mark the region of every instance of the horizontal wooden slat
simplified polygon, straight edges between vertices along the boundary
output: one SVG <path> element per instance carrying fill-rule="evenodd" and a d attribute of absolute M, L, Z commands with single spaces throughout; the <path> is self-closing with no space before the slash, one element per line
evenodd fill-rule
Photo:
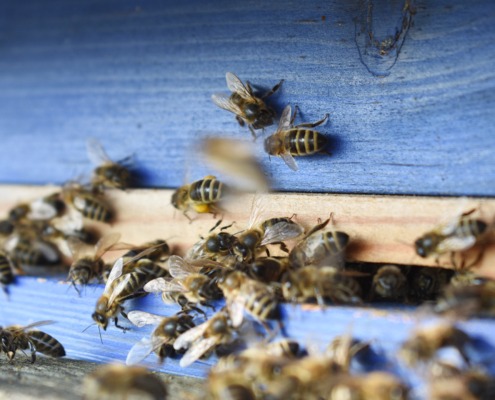
<path fill-rule="evenodd" d="M 495 196 L 495 106 L 495 45 L 495 8 L 492 0 L 463 0 L 414 1 L 413 24 L 386 56 L 376 55 L 378 49 L 365 45 L 370 36 L 381 42 L 401 29 L 404 1 L 270 1 L 233 2 L 228 0 L 175 2 L 148 1 L 139 4 L 132 0 L 89 1 L 29 0 L 0 4 L 0 136 L 1 140 L 0 183 L 59 184 L 92 170 L 85 148 L 87 136 L 98 137 L 114 160 L 134 154 L 139 187 L 178 187 L 186 177 L 197 180 L 207 172 L 192 147 L 200 137 L 213 134 L 250 139 L 248 129 L 239 127 L 232 114 L 215 106 L 209 97 L 216 92 L 227 92 L 224 75 L 228 70 L 266 89 L 285 78 L 281 92 L 271 100 L 279 113 L 286 104 L 299 105 L 303 122 L 315 121 L 330 112 L 330 122 L 320 129 L 329 139 L 331 156 L 323 155 L 299 160 L 300 172 L 292 173 L 279 158 L 269 160 L 260 147 L 260 158 L 274 178 L 275 190 L 318 192 Z M 377 73 L 380 62 L 386 67 Z M 374 30 L 366 31 L 367 22 Z"/>
<path fill-rule="evenodd" d="M 352 237 L 347 257 L 353 261 L 426 265 L 437 265 L 434 259 L 422 259 L 414 253 L 413 243 L 419 236 L 466 211 L 476 208 L 476 216 L 491 224 L 495 216 L 495 199 L 441 198 L 394 196 L 343 195 L 277 193 L 260 196 L 256 203 L 262 206 L 262 216 L 268 218 L 296 214 L 296 220 L 308 229 L 317 223 L 318 218 L 325 219 L 333 213 L 333 228 L 347 232 Z M 171 190 L 144 189 L 125 191 L 109 191 L 108 196 L 117 211 L 117 219 L 111 227 L 100 223 L 95 224 L 103 232 L 112 231 L 121 232 L 123 241 L 137 244 L 158 238 L 166 238 L 181 254 L 210 229 L 216 222 L 211 215 L 200 215 L 192 223 L 170 205 Z M 48 194 L 59 189 L 51 187 L 0 186 L 0 215 L 20 201 L 32 200 L 44 194 Z M 239 198 L 226 205 L 229 211 L 224 214 L 225 223 L 236 222 L 233 228 L 234 232 L 246 228 L 251 214 L 253 198 L 250 194 Z M 484 256 L 476 271 L 481 274 L 495 278 L 495 243 L 492 225 L 491 234 L 487 236 Z M 450 258 L 446 256 L 440 259 L 441 266 L 450 266 Z M 467 257 L 476 257 L 478 249 Z"/>

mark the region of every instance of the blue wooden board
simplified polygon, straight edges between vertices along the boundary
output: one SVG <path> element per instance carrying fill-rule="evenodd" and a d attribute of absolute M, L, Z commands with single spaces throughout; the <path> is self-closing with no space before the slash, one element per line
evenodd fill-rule
<path fill-rule="evenodd" d="M 403 20 L 401 1 L 241 1 L 186 1 L 74 0 L 67 2 L 56 0 L 10 2 L 0 1 L 0 174 L 0 183 L 59 184 L 89 172 L 92 167 L 87 157 L 85 145 L 88 135 L 99 138 L 114 160 L 134 153 L 134 166 L 141 176 L 140 187 L 177 187 L 187 178 L 196 180 L 210 171 L 199 160 L 192 145 L 201 137 L 213 134 L 250 139 L 247 129 L 239 127 L 231 114 L 214 106 L 210 94 L 227 90 L 224 77 L 227 70 L 266 89 L 285 78 L 284 86 L 272 103 L 279 113 L 286 104 L 299 105 L 303 121 L 315 121 L 330 112 L 330 122 L 320 129 L 330 138 L 332 156 L 324 155 L 299 161 L 300 171 L 294 174 L 278 159 L 269 159 L 259 151 L 265 165 L 273 176 L 276 190 L 358 193 L 495 196 L 495 24 L 495 3 L 491 0 L 460 0 L 416 1 L 410 29 L 401 33 L 394 49 L 382 58 L 368 42 L 370 26 L 375 39 L 381 41 L 396 33 Z"/>
<path fill-rule="evenodd" d="M 0 296 L 0 325 L 19 324 L 23 325 L 40 320 L 53 319 L 58 323 L 40 328 L 58 339 L 65 347 L 69 358 L 102 362 L 116 361 L 124 362 L 127 354 L 134 343 L 150 333 L 152 327 L 134 328 L 125 333 L 110 325 L 106 332 L 102 332 L 103 344 L 99 338 L 97 328 L 93 326 L 83 332 L 92 322 L 91 316 L 97 299 L 103 291 L 103 285 L 91 285 L 87 287 L 83 296 L 79 297 L 69 285 L 61 280 L 29 277 L 19 277 L 16 284 L 11 286 L 9 301 L 4 296 Z M 326 310 L 284 304 L 282 310 L 284 327 L 287 335 L 303 344 L 323 349 L 335 336 L 348 333 L 364 341 L 369 341 L 374 354 L 361 364 L 354 365 L 355 371 L 387 370 L 399 376 L 415 389 L 413 399 L 426 399 L 425 375 L 420 369 L 414 371 L 405 367 L 397 358 L 398 349 L 416 327 L 435 322 L 433 318 L 412 308 L 400 308 L 384 305 L 379 308 L 329 306 Z M 473 363 L 485 366 L 491 374 L 495 374 L 495 340 L 493 336 L 494 320 L 474 319 L 457 323 L 473 339 L 468 351 Z M 125 303 L 126 311 L 135 309 L 163 315 L 171 315 L 178 311 L 177 307 L 164 305 L 159 296 L 150 295 L 144 298 Z M 160 370 L 174 374 L 204 377 L 215 358 L 204 361 L 199 361 L 185 369 L 180 368 L 177 360 L 167 360 Z M 144 364 L 152 368 L 158 368 L 155 355 L 151 355 Z M 22 354 L 18 354 L 16 362 L 24 362 Z M 119 320 L 125 326 L 133 326 L 124 320 Z M 223 305 L 219 301 L 217 309 Z"/>

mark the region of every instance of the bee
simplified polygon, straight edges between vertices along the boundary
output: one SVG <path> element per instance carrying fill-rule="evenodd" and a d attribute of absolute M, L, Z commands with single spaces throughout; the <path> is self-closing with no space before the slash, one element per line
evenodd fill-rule
<path fill-rule="evenodd" d="M 154 261 L 161 261 L 170 255 L 170 248 L 168 244 L 165 240 L 160 239 L 156 239 L 156 240 L 145 243 L 139 246 L 134 247 L 123 255 L 124 261 L 130 258 L 132 258 L 140 254 L 141 256 L 145 255 L 147 259 Z M 150 251 L 146 250 L 150 249 Z"/>
<path fill-rule="evenodd" d="M 410 270 L 408 279 L 409 283 L 409 297 L 422 301 L 433 300 L 437 299 L 440 294 L 449 282 L 453 273 L 450 269 L 430 267 L 418 267 L 416 266 Z"/>
<path fill-rule="evenodd" d="M 304 233 L 304 228 L 289 218 L 283 217 L 267 219 L 257 226 L 254 222 L 249 222 L 249 228 L 237 236 L 237 241 L 233 247 L 233 251 L 238 257 L 238 261 L 253 262 L 256 257 L 256 251 L 262 249 L 268 244 L 281 243 L 286 240 L 295 239 Z M 284 245 L 282 249 L 288 251 Z M 252 221 L 258 219 L 251 217 Z M 251 215 L 256 215 L 256 211 Z"/>
<path fill-rule="evenodd" d="M 350 371 L 351 362 L 353 358 L 357 358 L 358 360 L 362 359 L 371 354 L 370 344 L 366 342 L 363 342 L 358 339 L 353 338 L 350 334 L 345 334 L 343 335 L 337 336 L 330 342 L 325 351 L 325 355 L 331 359 L 335 364 L 339 365 L 342 370 L 347 373 Z"/>
<path fill-rule="evenodd" d="M 129 352 L 126 361 L 126 365 L 132 365 L 140 362 L 153 352 L 155 352 L 159 358 L 161 364 L 166 358 L 175 356 L 176 352 L 173 346 L 176 338 L 183 333 L 195 326 L 192 316 L 184 312 L 180 312 L 171 317 L 164 317 L 140 311 L 132 311 L 128 313 L 129 320 L 135 325 L 139 327 L 147 325 L 157 325 L 149 337 L 145 337 L 134 345 Z"/>
<path fill-rule="evenodd" d="M 115 399 L 117 396 L 123 399 L 128 397 L 130 393 L 135 395 L 139 394 L 141 399 L 144 393 L 155 400 L 166 400 L 168 392 L 166 385 L 156 374 L 149 371 L 143 367 L 114 364 L 108 364 L 97 368 L 90 374 L 85 377 L 83 387 L 85 400 L 90 400 Z"/>
<path fill-rule="evenodd" d="M 93 190 L 100 192 L 105 188 L 127 189 L 130 185 L 131 179 L 131 174 L 129 170 L 125 165 L 128 160 L 128 158 L 118 162 L 112 161 L 107 154 L 99 141 L 94 138 L 90 138 L 87 142 L 87 149 L 90 160 L 96 165 L 98 165 L 93 172 L 93 175 L 91 183 Z"/>
<path fill-rule="evenodd" d="M 216 300 L 222 298 L 222 293 L 217 286 L 215 281 L 203 274 L 199 273 L 195 266 L 177 255 L 171 255 L 167 263 L 169 272 L 173 279 L 169 280 L 162 277 L 150 281 L 144 287 L 144 291 L 155 293 L 157 292 L 162 293 L 162 297 L 165 302 L 177 302 L 182 306 L 184 311 L 191 309 L 200 310 L 193 306 L 198 303 L 202 305 L 207 305 L 209 301 Z"/>
<path fill-rule="evenodd" d="M 293 268 L 300 268 L 306 265 L 323 265 L 343 268 L 345 261 L 345 251 L 349 242 L 349 235 L 344 232 L 338 231 L 318 232 L 327 225 L 330 220 L 330 218 L 321 223 L 317 224 L 304 238 L 295 245 L 289 254 L 289 259 L 290 263 Z"/>
<path fill-rule="evenodd" d="M 69 183 L 64 186 L 62 193 L 64 200 L 85 217 L 92 220 L 107 223 L 111 222 L 114 216 L 112 211 L 103 199 L 101 195 L 85 188 L 77 183 Z"/>
<path fill-rule="evenodd" d="M 352 271 L 342 271 L 334 267 L 324 267 L 306 266 L 302 268 L 294 271 L 289 271 L 282 283 L 282 293 L 285 300 L 290 302 L 303 303 L 315 299 L 320 306 L 324 306 L 327 299 L 337 304 L 359 304 L 362 302 L 361 295 L 362 290 L 360 284 L 353 276 L 360 276 L 360 273 Z"/>
<path fill-rule="evenodd" d="M 470 343 L 470 338 L 466 333 L 452 324 L 444 323 L 418 329 L 413 334 L 406 342 L 404 342 L 399 353 L 403 360 L 410 366 L 414 366 L 419 363 L 429 361 L 439 349 L 447 346 L 451 346 L 457 349 L 465 361 L 469 364 L 469 359 L 467 355 L 465 347 Z"/>
<path fill-rule="evenodd" d="M 57 264 L 61 261 L 60 253 L 58 249 L 54 244 L 39 237 L 35 231 L 29 231 L 23 230 L 9 239 L 8 243 L 5 246 L 5 248 L 14 262 L 21 265 L 40 266 L 49 266 Z"/>
<path fill-rule="evenodd" d="M 448 316 L 463 317 L 467 318 L 476 316 L 481 317 L 493 317 L 495 314 L 495 281 L 486 279 L 481 282 L 475 284 L 451 285 L 446 286 L 442 294 L 433 308 L 435 312 Z"/>
<path fill-rule="evenodd" d="M 291 106 L 287 105 L 283 112 L 276 133 L 266 138 L 264 142 L 264 148 L 266 153 L 275 156 L 280 156 L 289 168 L 297 172 L 298 168 L 293 156 L 306 156 L 325 151 L 327 140 L 322 134 L 314 130 L 304 128 L 313 128 L 322 124 L 328 119 L 328 114 L 322 119 L 314 123 L 305 123 L 294 126 L 293 124 L 297 111 L 297 107 L 291 119 Z"/>
<path fill-rule="evenodd" d="M 235 223 L 221 227 L 219 233 L 211 233 L 223 222 L 220 219 L 209 231 L 210 235 L 205 238 L 201 237 L 201 240 L 199 241 L 190 248 L 186 255 L 186 259 L 192 260 L 205 259 L 205 258 L 225 263 L 233 254 L 233 246 L 237 241 L 237 237 L 229 233 L 224 231 L 232 226 Z"/>
<path fill-rule="evenodd" d="M 135 296 L 140 293 L 146 283 L 158 273 L 158 270 L 163 270 L 164 275 L 168 272 L 159 265 L 143 259 L 146 264 L 129 273 L 122 273 L 125 265 L 122 257 L 116 261 L 111 270 L 107 280 L 103 294 L 98 300 L 92 317 L 98 326 L 106 330 L 109 320 L 113 318 L 116 327 L 125 331 L 128 329 L 118 325 L 118 315 L 120 314 L 127 318 L 122 303 L 127 299 Z"/>
<path fill-rule="evenodd" d="M 29 350 L 31 363 L 35 362 L 37 352 L 53 357 L 61 357 L 65 356 L 65 351 L 63 346 L 54 338 L 48 334 L 38 330 L 33 330 L 33 328 L 53 323 L 55 321 L 40 321 L 23 327 L 16 325 L 4 328 L 0 327 L 0 339 L 1 349 L 7 356 L 11 363 L 14 358 L 17 350 Z"/>
<path fill-rule="evenodd" d="M 269 333 L 271 330 L 265 322 L 269 319 L 279 319 L 278 306 L 278 299 L 273 289 L 267 285 L 249 278 L 247 275 L 240 271 L 234 271 L 226 274 L 218 281 L 218 286 L 222 291 L 226 299 L 227 308 L 234 328 L 239 327 L 243 321 L 244 310 L 264 326 Z"/>
<path fill-rule="evenodd" d="M 15 228 L 14 224 L 10 221 L 7 219 L 3 220 L 0 220 L 0 236 L 7 236 L 13 233 Z"/>
<path fill-rule="evenodd" d="M 8 294 L 7 287 L 10 284 L 14 282 L 14 272 L 15 266 L 13 262 L 10 258 L 4 251 L 0 251 L 0 285 L 6 294 Z"/>
<path fill-rule="evenodd" d="M 180 367 L 186 367 L 193 363 L 215 347 L 224 344 L 231 343 L 234 336 L 234 328 L 230 319 L 229 314 L 225 309 L 221 309 L 205 322 L 190 329 L 179 336 L 175 341 L 173 346 L 175 350 L 188 349 L 180 361 Z"/>
<path fill-rule="evenodd" d="M 457 219 L 453 220 L 447 224 L 439 226 L 433 230 L 426 233 L 415 241 L 415 245 L 416 253 L 421 257 L 425 258 L 431 256 L 436 256 L 437 264 L 441 255 L 447 253 L 451 254 L 452 265 L 456 265 L 454 258 L 455 253 L 466 251 L 478 243 L 487 231 L 488 224 L 479 219 L 468 218 L 468 216 L 477 210 L 474 209 L 462 214 Z M 477 258 L 471 265 L 476 264 L 481 257 L 482 253 Z"/>
<path fill-rule="evenodd" d="M 325 398 L 329 400 L 345 400 L 349 399 L 356 400 L 405 400 L 409 399 L 409 388 L 395 376 L 386 372 L 372 372 L 368 374 L 360 376 L 344 375 L 340 376 L 333 386 L 328 394 Z"/>
<path fill-rule="evenodd" d="M 250 264 L 246 264 L 242 271 L 246 273 L 251 278 L 258 281 L 266 283 L 276 282 L 280 282 L 282 278 L 289 269 L 290 265 L 288 257 L 265 257 L 257 259 Z"/>
<path fill-rule="evenodd" d="M 221 211 L 221 210 L 217 204 L 222 200 L 228 191 L 227 186 L 218 180 L 217 180 L 215 176 L 208 175 L 202 179 L 187 185 L 182 186 L 175 191 L 172 195 L 171 202 L 176 209 L 183 211 L 184 215 L 190 220 L 192 219 L 187 214 L 188 211 L 192 210 L 198 213 L 211 213 L 215 215 Z"/>
<path fill-rule="evenodd" d="M 407 287 L 407 279 L 399 267 L 392 265 L 386 265 L 380 267 L 373 276 L 372 287 L 372 293 L 384 299 L 400 299 L 406 297 Z"/>
<path fill-rule="evenodd" d="M 8 220 L 14 223 L 27 219 L 35 221 L 44 220 L 44 221 L 52 219 L 62 214 L 65 209 L 65 203 L 59 198 L 60 194 L 58 192 L 35 200 L 30 203 L 19 204 L 10 210 Z"/>
<path fill-rule="evenodd" d="M 101 257 L 119 241 L 121 234 L 108 234 L 100 239 L 95 246 L 95 250 L 93 255 L 80 257 L 78 255 L 78 247 L 80 244 L 73 241 L 71 243 L 74 261 L 70 267 L 67 280 L 71 282 L 71 283 L 79 294 L 79 291 L 77 285 L 86 285 L 94 279 L 101 279 L 101 278 L 106 267 L 104 262 Z"/>
<path fill-rule="evenodd" d="M 262 129 L 273 124 L 273 120 L 275 116 L 275 111 L 267 106 L 263 100 L 272 95 L 279 89 L 283 82 L 283 79 L 269 91 L 261 97 L 257 97 L 254 93 L 250 83 L 247 81 L 245 86 L 242 82 L 235 74 L 227 71 L 226 76 L 227 85 L 231 92 L 230 96 L 226 94 L 213 94 L 212 99 L 215 104 L 221 108 L 231 112 L 235 114 L 237 120 L 241 126 L 247 125 L 254 139 L 256 139 L 256 135 L 255 130 Z"/>
<path fill-rule="evenodd" d="M 465 371 L 451 371 L 450 375 L 438 377 L 430 381 L 429 390 L 429 399 L 434 400 L 488 400 L 495 397 L 495 385 L 492 377 L 480 370 L 472 369 Z"/>

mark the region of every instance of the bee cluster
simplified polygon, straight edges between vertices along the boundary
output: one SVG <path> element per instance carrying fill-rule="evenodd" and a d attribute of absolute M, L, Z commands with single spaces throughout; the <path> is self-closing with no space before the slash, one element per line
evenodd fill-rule
<path fill-rule="evenodd" d="M 131 175 L 123 162 L 112 162 L 95 140 L 89 142 L 90 154 L 99 154 L 91 183 L 68 182 L 58 193 L 13 208 L 0 224 L 0 233 L 5 236 L 4 250 L 0 255 L 0 283 L 5 287 L 14 281 L 14 272 L 23 266 L 59 264 L 67 247 L 72 261 L 66 278 L 79 294 L 84 286 L 93 282 L 106 282 L 92 315 L 95 324 L 106 331 L 110 322 L 123 331 L 130 329 L 118 324 L 121 316 L 137 327 L 153 326 L 151 334 L 133 345 L 127 355 L 127 365 L 139 364 L 154 352 L 160 363 L 169 358 L 179 358 L 182 368 L 215 353 L 221 358 L 209 373 L 203 398 L 207 400 L 226 399 L 344 399 L 399 400 L 412 398 L 408 385 L 387 369 L 370 370 L 367 366 L 376 355 L 371 343 L 363 343 L 347 334 L 334 339 L 325 350 L 307 344 L 307 348 L 292 340 L 272 341 L 279 334 L 285 334 L 280 303 L 302 304 L 313 303 L 322 308 L 335 304 L 364 306 L 369 303 L 384 302 L 423 305 L 423 312 L 457 318 L 494 317 L 495 282 L 475 275 L 471 266 L 459 265 L 452 256 L 453 269 L 392 265 L 366 265 L 347 262 L 346 251 L 352 238 L 348 233 L 331 228 L 331 217 L 307 229 L 296 221 L 297 216 L 266 218 L 256 206 L 247 227 L 240 231 L 232 224 L 223 226 L 221 219 L 183 255 L 174 254 L 167 242 L 160 239 L 140 245 L 123 244 L 118 233 L 107 234 L 97 240 L 84 226 L 84 218 L 106 223 L 113 219 L 114 213 L 105 196 L 107 188 L 125 189 L 130 185 Z M 442 323 L 437 326 L 417 331 L 402 347 L 400 357 L 409 367 L 426 366 L 430 369 L 430 399 L 470 398 L 487 400 L 495 395 L 492 379 L 483 369 L 474 366 L 467 349 L 471 341 L 470 336 L 452 323 Z M 473 209 L 419 237 L 413 245 L 420 257 L 439 257 L 445 254 L 459 254 L 481 243 L 489 228 L 488 224 L 471 216 Z M 268 154 L 280 156 L 292 170 L 298 169 L 293 157 L 323 152 L 327 141 L 322 134 L 311 129 L 325 122 L 328 116 L 315 123 L 294 126 L 295 114 L 288 105 L 282 113 L 277 132 L 265 139 L 264 147 Z M 240 125 L 247 125 L 255 139 L 257 130 L 272 125 L 276 113 L 263 102 L 280 87 L 282 81 L 263 97 L 257 97 L 249 83 L 244 84 L 233 73 L 227 73 L 227 84 L 233 94 L 212 96 L 216 105 L 235 113 Z M 219 204 L 227 194 L 236 193 L 212 175 L 179 188 L 172 194 L 171 203 L 193 222 L 187 212 L 218 214 L 223 211 Z M 164 398 L 167 390 L 140 368 L 126 369 L 119 365 L 101 371 L 88 378 L 88 398 L 100 398 L 101 392 L 113 393 L 117 377 L 124 376 L 120 387 L 145 391 L 157 398 Z M 24 327 L 0 328 L 1 351 L 12 361 L 16 350 L 29 350 L 34 363 L 36 351 L 51 356 L 64 356 L 62 344 L 47 334 L 31 329 L 51 321 L 43 321 Z M 229 143 L 213 139 L 205 144 L 205 154 L 237 176 L 253 178 L 256 186 L 265 189 L 264 175 L 253 158 Z M 159 293 L 164 301 L 178 305 L 177 314 L 164 316 L 137 310 L 126 311 L 124 302 L 150 293 Z M 454 348 L 463 360 L 463 365 L 448 364 L 436 356 L 445 347 Z M 126 251 L 110 264 L 103 262 L 102 255 L 115 250 Z M 95 246 L 89 256 L 80 254 L 81 242 Z M 222 301 L 222 307 L 209 317 L 204 307 L 214 309 Z"/>

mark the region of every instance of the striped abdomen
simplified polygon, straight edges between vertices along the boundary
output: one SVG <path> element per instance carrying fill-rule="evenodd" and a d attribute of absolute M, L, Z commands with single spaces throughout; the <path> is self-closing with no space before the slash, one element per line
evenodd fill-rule
<path fill-rule="evenodd" d="M 103 272 L 104 264 L 102 260 L 94 260 L 89 257 L 85 257 L 78 260 L 71 266 L 69 273 L 69 278 L 73 283 L 78 284 L 84 285 L 89 283 L 93 279 L 100 276 Z"/>
<path fill-rule="evenodd" d="M 50 335 L 41 331 L 29 331 L 25 333 L 28 335 L 36 350 L 36 351 L 49 356 L 56 357 L 62 357 L 66 355 L 65 350 L 61 343 L 54 338 Z"/>
<path fill-rule="evenodd" d="M 250 293 L 246 293 L 245 309 L 250 313 L 256 318 L 262 321 L 269 319 L 273 319 L 277 313 L 278 302 L 276 298 L 272 293 L 265 290 L 259 289 L 261 290 L 250 290 Z"/>
<path fill-rule="evenodd" d="M 195 182 L 191 184 L 189 194 L 190 199 L 194 202 L 198 203 L 207 204 L 218 202 L 222 197 L 224 193 L 225 189 L 225 185 L 216 179 L 214 178 L 206 178 Z"/>
<path fill-rule="evenodd" d="M 4 254 L 0 253 L 0 284 L 7 285 L 13 282 L 14 278 L 14 277 L 10 262 L 9 260 Z"/>
<path fill-rule="evenodd" d="M 488 226 L 484 221 L 474 219 L 462 218 L 452 234 L 452 236 L 458 237 L 462 238 L 471 237 L 477 238 L 484 234 Z"/>
<path fill-rule="evenodd" d="M 340 253 L 344 251 L 349 241 L 349 235 L 343 232 L 339 231 L 329 231 L 331 232 L 326 232 L 322 234 L 322 244 L 328 254 L 336 254 Z"/>
<path fill-rule="evenodd" d="M 111 212 L 106 205 L 94 198 L 90 196 L 76 195 L 73 200 L 73 206 L 84 216 L 92 220 L 103 222 L 110 222 L 113 216 Z"/>
<path fill-rule="evenodd" d="M 323 135 L 316 131 L 308 129 L 293 128 L 285 132 L 284 143 L 284 147 L 292 156 L 304 156 L 313 154 L 322 151 L 326 145 L 326 139 Z"/>

